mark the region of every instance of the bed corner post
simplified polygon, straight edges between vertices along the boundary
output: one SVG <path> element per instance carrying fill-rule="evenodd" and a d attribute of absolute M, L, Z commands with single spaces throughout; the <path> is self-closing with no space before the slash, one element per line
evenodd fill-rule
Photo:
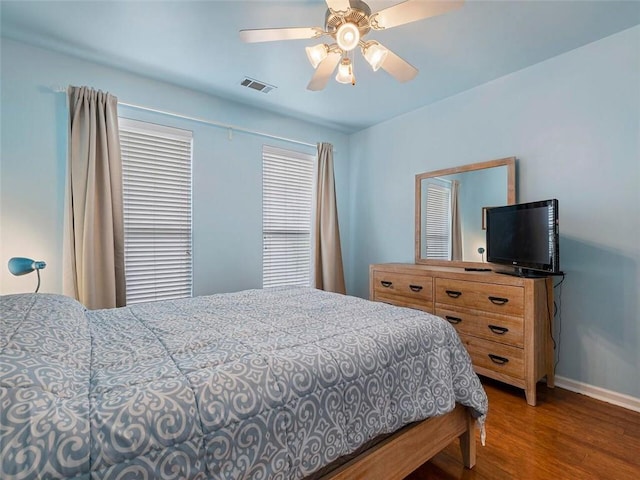
<path fill-rule="evenodd" d="M 471 469 L 476 464 L 476 437 L 475 433 L 476 427 L 476 421 L 473 417 L 468 409 L 466 409 L 466 418 L 467 428 L 464 433 L 460 437 L 460 446 L 465 467 Z"/>

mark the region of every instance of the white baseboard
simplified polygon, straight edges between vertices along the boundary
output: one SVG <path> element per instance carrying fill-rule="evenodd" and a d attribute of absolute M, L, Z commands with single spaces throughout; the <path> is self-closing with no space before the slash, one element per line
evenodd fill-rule
<path fill-rule="evenodd" d="M 623 394 L 574 380 L 565 377 L 555 376 L 555 386 L 578 393 L 615 405 L 638 412 L 640 412 L 640 399 L 629 395 Z"/>

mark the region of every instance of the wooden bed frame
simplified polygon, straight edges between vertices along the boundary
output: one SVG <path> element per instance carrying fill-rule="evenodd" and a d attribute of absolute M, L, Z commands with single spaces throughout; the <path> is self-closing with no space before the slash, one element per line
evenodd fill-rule
<path fill-rule="evenodd" d="M 321 480 L 401 480 L 438 453 L 458 437 L 460 438 L 460 446 L 465 467 L 471 468 L 475 465 L 476 459 L 475 420 L 466 408 L 457 404 L 455 409 L 447 414 L 422 421 L 405 427 L 335 470 L 324 476 Z"/>

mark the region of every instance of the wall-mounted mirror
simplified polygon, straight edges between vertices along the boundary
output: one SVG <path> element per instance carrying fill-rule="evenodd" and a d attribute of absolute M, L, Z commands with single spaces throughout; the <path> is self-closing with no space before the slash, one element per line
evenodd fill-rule
<path fill-rule="evenodd" d="M 416 175 L 415 195 L 415 262 L 421 264 L 477 267 L 486 261 L 485 249 L 484 208 L 512 204 L 516 203 L 515 170 L 515 157 L 500 159 L 430 172 L 423 173 Z"/>

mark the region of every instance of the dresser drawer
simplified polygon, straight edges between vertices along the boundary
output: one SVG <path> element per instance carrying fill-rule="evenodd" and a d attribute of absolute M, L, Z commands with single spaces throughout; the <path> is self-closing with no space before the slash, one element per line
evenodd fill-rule
<path fill-rule="evenodd" d="M 524 291 L 522 287 L 516 286 L 464 281 L 442 278 L 436 278 L 435 296 L 436 306 L 458 306 L 481 311 L 505 315 L 513 315 L 518 316 L 523 315 Z"/>
<path fill-rule="evenodd" d="M 389 295 L 390 296 L 380 295 L 375 297 L 374 301 L 390 304 L 395 306 L 411 308 L 424 311 L 428 313 L 434 314 L 433 302 L 429 301 L 423 301 L 413 300 L 406 297 Z"/>
<path fill-rule="evenodd" d="M 522 348 L 524 345 L 524 334 L 523 321 L 522 317 L 510 317 L 498 315 L 474 313 L 442 308 L 436 305 L 435 314 L 449 321 L 456 329 L 458 333 L 476 336 L 489 340 Z"/>
<path fill-rule="evenodd" d="M 462 341 L 470 355 L 474 366 L 493 371 L 501 374 L 520 379 L 524 379 L 524 353 L 523 349 L 467 335 L 459 335 Z"/>
<path fill-rule="evenodd" d="M 423 303 L 427 304 L 432 311 L 433 307 L 433 295 L 432 291 L 433 281 L 432 277 L 424 277 L 394 272 L 374 271 L 373 276 L 373 284 L 374 299 L 386 301 L 396 299 L 404 305 L 408 302 L 420 304 Z"/>

